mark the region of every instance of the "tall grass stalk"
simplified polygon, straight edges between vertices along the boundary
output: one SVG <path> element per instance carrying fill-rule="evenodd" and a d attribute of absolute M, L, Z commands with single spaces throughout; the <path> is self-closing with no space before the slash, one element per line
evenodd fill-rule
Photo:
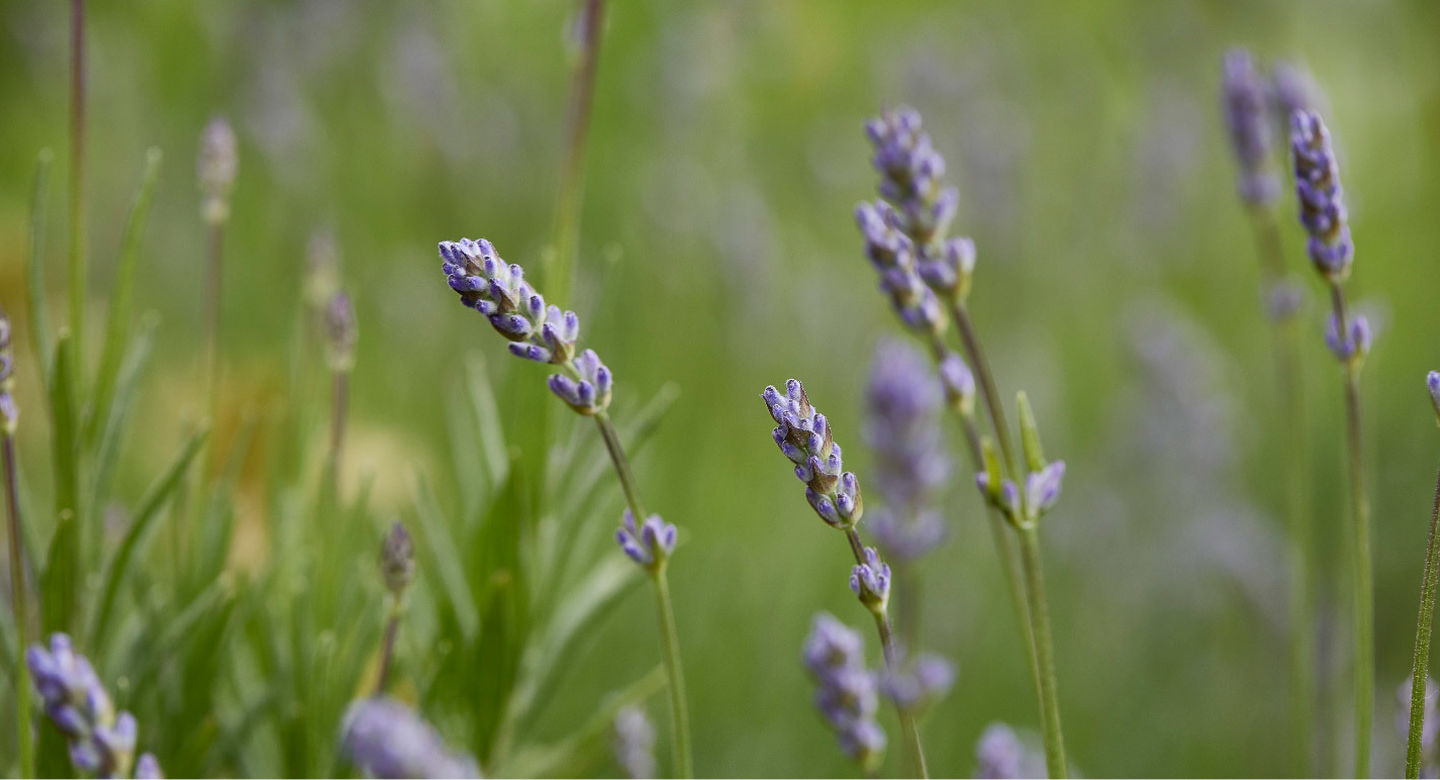
<path fill-rule="evenodd" d="M 1440 473 L 1438 473 L 1428 537 L 1412 666 L 1412 681 L 1406 761 L 1406 777 L 1412 780 L 1419 777 L 1425 709 L 1425 703 L 1437 585 L 1440 575 L 1440 538 L 1437 534 L 1437 527 L 1440 523 Z"/>
<path fill-rule="evenodd" d="M 655 591 L 658 623 L 664 664 L 668 681 L 670 703 L 673 770 L 681 778 L 694 777 L 692 747 L 682 665 L 673 607 L 664 564 L 649 573 Z M 594 416 L 628 505 L 635 518 L 648 517 L 640 500 L 628 459 L 625 454 L 618 435 L 607 413 L 602 410 Z"/>
<path fill-rule="evenodd" d="M 31 685 L 26 664 L 20 661 L 28 644 L 29 614 L 23 548 L 16 458 L 13 434 L 7 430 L 3 435 L 3 465 L 7 507 L 9 559 L 12 604 L 16 635 L 16 671 L 13 683 L 15 695 L 18 763 L 20 777 L 35 777 L 31 721 L 30 691 Z"/>
<path fill-rule="evenodd" d="M 85 42 L 85 0 L 71 0 L 70 30 L 71 34 L 70 135 L 69 247 L 68 258 L 70 281 L 68 301 L 69 305 L 69 327 L 78 364 L 83 362 L 83 348 L 86 289 L 85 109 L 86 103 Z"/>
<path fill-rule="evenodd" d="M 543 281 L 556 300 L 569 300 L 571 278 L 578 248 L 583 195 L 588 136 L 605 15 L 606 0 L 584 0 L 579 20 L 580 58 L 573 71 L 566 120 L 566 145 L 555 209 L 554 250 Z"/>

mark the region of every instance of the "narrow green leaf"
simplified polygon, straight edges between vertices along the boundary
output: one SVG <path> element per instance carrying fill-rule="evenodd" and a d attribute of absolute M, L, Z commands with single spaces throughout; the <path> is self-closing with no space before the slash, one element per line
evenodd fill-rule
<path fill-rule="evenodd" d="M 475 418 L 479 443 L 492 489 L 505 480 L 510 463 L 505 442 L 505 437 L 494 395 L 486 370 L 484 358 L 478 353 L 473 353 L 466 362 L 466 389 Z"/>
<path fill-rule="evenodd" d="M 106 634 L 119 588 L 127 575 L 137 550 L 148 536 L 147 532 L 167 500 L 180 483 L 188 467 L 208 436 L 208 431 L 202 430 L 191 437 L 179 455 L 162 475 L 147 491 L 128 529 L 106 568 L 102 581 L 101 594 L 91 626 L 91 644 L 97 646 Z"/>
<path fill-rule="evenodd" d="M 47 147 L 39 153 L 34 180 L 30 210 L 30 250 L 27 269 L 27 309 L 32 347 L 37 360 L 42 364 L 42 377 L 48 381 L 51 368 L 49 364 L 52 352 L 49 330 L 44 270 L 44 240 L 45 217 L 50 169 L 53 161 L 53 153 Z"/>
<path fill-rule="evenodd" d="M 115 283 L 112 291 L 99 370 L 96 377 L 94 401 L 89 410 L 85 433 L 86 444 L 93 444 L 97 436 L 107 427 L 118 377 L 128 343 L 140 244 L 160 167 L 162 155 L 159 149 L 153 147 L 147 151 L 144 172 L 130 212 L 129 220 L 122 241 Z"/>
<path fill-rule="evenodd" d="M 74 358 L 70 334 L 64 329 L 57 336 L 51 383 L 52 452 L 54 464 L 56 529 L 52 538 L 42 579 L 42 611 L 45 632 L 71 630 L 78 585 L 79 531 L 78 504 L 78 457 L 75 432 Z"/>
<path fill-rule="evenodd" d="M 423 572 L 433 567 L 445 592 L 466 643 L 474 641 L 478 632 L 479 612 L 466 579 L 464 569 L 458 557 L 458 547 L 446 529 L 446 524 L 428 483 L 417 471 L 412 477 L 419 536 L 425 547 L 426 559 L 419 566 Z"/>
<path fill-rule="evenodd" d="M 663 666 L 657 666 L 643 677 L 626 687 L 609 693 L 594 714 L 572 734 L 555 743 L 528 746 L 517 752 L 514 759 L 501 766 L 487 767 L 491 774 L 498 777 L 574 777 L 595 775 L 590 770 L 598 758 L 606 752 L 604 748 L 618 713 L 622 708 L 638 705 L 665 689 L 666 681 Z"/>
<path fill-rule="evenodd" d="M 1019 425 L 1023 449 L 1029 471 L 1034 472 L 1044 469 L 1047 464 L 1044 455 L 1033 411 L 1028 401 L 1028 396 L 1023 390 L 1017 393 L 1017 404 Z M 1017 480 L 1020 475 L 1014 475 Z"/>
<path fill-rule="evenodd" d="M 119 457 L 119 452 L 126 420 L 137 390 L 138 380 L 148 360 L 154 344 L 154 338 L 160 318 L 152 312 L 141 318 L 140 325 L 119 373 L 110 413 L 93 452 L 92 506 L 103 506 L 108 498 Z"/>

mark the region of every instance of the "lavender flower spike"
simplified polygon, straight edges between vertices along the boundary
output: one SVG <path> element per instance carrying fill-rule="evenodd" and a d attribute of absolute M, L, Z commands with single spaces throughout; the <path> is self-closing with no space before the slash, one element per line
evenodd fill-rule
<path fill-rule="evenodd" d="M 876 615 L 884 615 L 887 607 L 891 582 L 891 570 L 888 564 L 883 562 L 874 548 L 868 547 L 863 550 L 864 562 L 853 567 L 850 579 L 850 588 L 866 608 Z"/>
<path fill-rule="evenodd" d="M 1437 425 L 1440 425 L 1440 371 L 1430 371 L 1427 375 L 1426 382 L 1427 386 L 1437 418 Z"/>
<path fill-rule="evenodd" d="M 138 759 L 135 767 L 134 776 L 135 780 L 164 780 L 165 775 L 154 755 L 150 753 L 144 753 Z"/>
<path fill-rule="evenodd" d="M 617 531 L 616 539 L 623 552 L 645 570 L 653 573 L 663 568 L 673 552 L 678 537 L 675 525 L 664 522 L 659 514 L 652 514 L 639 524 L 631 510 L 625 509 L 623 517 L 623 526 Z"/>
<path fill-rule="evenodd" d="M 901 216 L 904 231 L 923 246 L 944 235 L 956 212 L 959 192 L 953 188 L 942 188 L 941 184 L 945 171 L 945 160 L 934 148 L 930 138 L 923 130 L 921 117 L 913 108 L 903 107 L 886 113 L 865 123 L 865 130 L 874 150 L 872 163 L 882 177 L 879 187 L 880 194 L 897 208 Z"/>
<path fill-rule="evenodd" d="M 904 230 L 902 216 L 884 200 L 873 203 L 862 203 L 855 208 L 855 219 L 864 239 L 866 255 L 880 278 L 879 288 L 889 297 L 893 308 L 907 328 L 924 337 L 936 336 L 944 331 L 946 321 L 940 301 L 918 272 L 918 250 Z"/>
<path fill-rule="evenodd" d="M 559 366 L 563 371 L 549 376 L 548 384 L 553 393 L 579 414 L 593 416 L 607 409 L 611 397 L 612 375 L 592 349 L 577 355 L 580 325 L 577 314 L 546 303 L 543 297 L 525 280 L 522 266 L 506 263 L 488 240 L 463 238 L 458 241 L 443 241 L 438 244 L 444 272 L 450 287 L 459 295 L 462 303 L 486 316 L 493 329 L 508 341 L 511 353 L 522 359 Z"/>
<path fill-rule="evenodd" d="M 383 580 L 387 589 L 397 598 L 401 596 L 415 579 L 416 570 L 413 541 L 408 531 L 402 523 L 396 521 L 384 538 L 380 556 L 380 565 Z"/>
<path fill-rule="evenodd" d="M 72 763 L 78 771 L 103 777 L 124 777 L 129 775 L 137 734 L 137 723 L 129 712 L 116 713 L 109 697 L 87 658 L 74 652 L 68 636 L 62 633 L 51 635 L 49 651 L 37 643 L 26 651 L 26 661 L 47 715 L 67 739 Z"/>
<path fill-rule="evenodd" d="M 342 734 L 342 749 L 355 765 L 373 777 L 382 778 L 478 778 L 482 776 L 473 758 L 451 751 L 437 732 L 410 708 L 394 699 L 379 696 L 354 702 L 345 716 Z"/>
<path fill-rule="evenodd" d="M 786 382 L 786 393 L 783 397 L 774 386 L 767 386 L 761 396 L 777 426 L 772 431 L 772 437 L 782 452 L 795 465 L 794 472 L 797 478 L 806 483 L 806 497 L 811 506 L 826 523 L 840 529 L 852 529 L 864 512 L 857 478 L 850 472 L 844 472 L 841 449 L 833 439 L 827 418 L 811 405 L 800 381 L 792 378 Z"/>
<path fill-rule="evenodd" d="M 1350 271 L 1354 251 L 1349 228 L 1337 163 L 1328 130 L 1318 114 L 1307 110 L 1294 112 L 1292 118 L 1291 146 L 1301 222 L 1309 235 L 1307 250 L 1314 266 L 1332 285 L 1346 280 Z"/>
<path fill-rule="evenodd" d="M 1240 169 L 1237 186 L 1241 198 L 1251 207 L 1264 207 L 1271 205 L 1279 194 L 1279 182 L 1270 167 L 1271 151 L 1270 96 L 1262 77 L 1258 71 L 1249 52 L 1243 49 L 1233 49 L 1225 55 L 1223 67 L 1223 99 L 1226 121 L 1232 147 Z"/>
<path fill-rule="evenodd" d="M 845 754 L 867 771 L 878 767 L 886 742 L 884 731 L 875 719 L 878 706 L 878 684 L 876 676 L 865 667 L 863 640 L 859 634 L 829 614 L 823 612 L 816 615 L 803 649 L 802 659 L 817 687 L 815 702 L 822 715 L 835 733 Z"/>
<path fill-rule="evenodd" d="M 925 654 L 918 657 L 911 668 L 889 670 L 882 675 L 880 685 L 882 692 L 902 710 L 918 713 L 924 710 L 947 693 L 954 684 L 955 670 L 951 663 L 938 655 Z"/>

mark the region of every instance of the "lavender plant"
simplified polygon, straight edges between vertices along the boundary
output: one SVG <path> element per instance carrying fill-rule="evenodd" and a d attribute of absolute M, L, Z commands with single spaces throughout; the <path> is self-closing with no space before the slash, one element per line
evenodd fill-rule
<path fill-rule="evenodd" d="M 137 722 L 129 712 L 116 712 L 107 692 L 86 657 L 73 651 L 68 635 L 57 633 L 51 636 L 49 649 L 35 643 L 26 651 L 26 662 L 47 716 L 68 741 L 70 759 L 76 770 L 104 778 L 130 776 L 137 735 Z M 146 773 L 158 773 L 158 765 L 153 756 L 147 754 L 141 757 L 140 766 Z"/>
<path fill-rule="evenodd" d="M 815 704 L 835 734 L 843 751 L 867 773 L 873 773 L 879 766 L 886 744 L 884 731 L 875 718 L 878 708 L 878 677 L 865 666 L 863 638 L 859 634 L 826 612 L 820 612 L 814 618 L 811 631 L 804 643 L 802 660 L 817 687 Z"/>
<path fill-rule="evenodd" d="M 371 776 L 379 778 L 479 778 L 483 776 L 473 758 L 452 750 L 434 728 L 407 706 L 392 698 L 378 696 L 358 701 L 346 713 L 341 736 L 341 747 L 351 762 Z"/>
<path fill-rule="evenodd" d="M 1370 772 L 1370 749 L 1374 700 L 1373 685 L 1374 664 L 1373 577 L 1371 569 L 1369 501 L 1366 490 L 1359 381 L 1360 371 L 1372 340 L 1369 325 L 1364 316 L 1348 314 L 1343 284 L 1350 275 L 1354 252 L 1336 159 L 1328 130 L 1317 113 L 1299 110 L 1292 116 L 1291 147 L 1300 221 L 1308 235 L 1307 254 L 1329 289 L 1332 308 L 1325 335 L 1326 343 L 1342 367 L 1345 399 L 1352 524 L 1356 748 L 1355 753 L 1355 775 L 1364 777 Z"/>
<path fill-rule="evenodd" d="M 12 344 L 13 328 L 4 310 L 0 307 L 0 438 L 0 445 L 3 449 L 3 474 L 7 512 L 8 544 L 11 600 L 16 634 L 16 647 L 25 647 L 29 621 L 28 591 L 26 581 L 14 438 L 19 423 L 19 407 L 15 400 L 14 353 Z M 18 664 L 14 680 L 18 758 L 20 775 L 32 776 L 34 772 L 33 748 L 30 721 L 30 684 L 24 664 Z"/>
<path fill-rule="evenodd" d="M 577 354 L 580 323 L 576 314 L 546 303 L 543 297 L 525 280 L 522 266 L 505 263 L 488 240 L 463 239 L 439 243 L 443 271 L 464 305 L 479 311 L 508 343 L 512 354 L 523 359 L 555 366 L 559 370 L 547 379 L 551 392 L 578 414 L 595 419 L 627 504 L 626 520 L 616 537 L 623 551 L 647 572 L 655 592 L 662 653 L 669 679 L 674 773 L 687 778 L 694 775 L 683 674 L 666 568 L 675 543 L 675 529 L 644 510 L 628 459 L 607 410 L 611 400 L 613 377 L 594 350 L 587 349 Z"/>
<path fill-rule="evenodd" d="M 378 682 L 375 687 L 378 696 L 386 691 L 390 668 L 392 663 L 405 594 L 415 577 L 414 547 L 409 533 L 403 524 L 396 521 L 384 538 L 380 555 L 380 568 L 384 585 L 392 598 L 383 641 Z"/>
<path fill-rule="evenodd" d="M 207 233 L 206 302 L 206 347 L 211 414 L 215 413 L 220 380 L 219 338 L 222 297 L 222 259 L 225 227 L 230 217 L 230 195 L 238 170 L 237 140 L 233 130 L 225 117 L 214 117 L 204 128 L 201 135 L 196 167 L 198 184 L 202 195 L 201 214 Z"/>
<path fill-rule="evenodd" d="M 1011 590 L 1012 605 L 1020 621 L 1040 705 L 1048 768 L 1052 777 L 1062 776 L 1066 771 L 1048 614 L 1036 523 L 1039 510 L 1029 509 L 1029 502 L 1017 498 L 1008 510 L 1000 497 L 1019 471 L 993 377 L 967 308 L 976 260 L 975 244 L 967 238 L 946 235 L 957 210 L 958 190 L 944 185 L 945 164 L 913 109 L 901 108 L 865 123 L 874 152 L 872 163 L 881 177 L 879 203 L 859 206 L 857 216 L 871 262 L 883 276 L 881 285 L 911 331 L 924 331 L 951 392 L 952 403 L 961 414 L 978 477 L 996 485 L 992 499 L 992 535 Z M 937 316 L 918 317 L 910 312 L 928 313 L 938 308 L 925 293 L 932 294 L 955 324 L 986 409 L 1002 460 L 989 454 L 961 390 L 960 359 L 945 346 Z M 1057 488 L 1064 469 L 1032 464 L 1030 477 Z M 1019 533 L 1021 581 L 1001 524 L 1004 519 Z M 917 275 L 928 290 L 912 295 L 909 285 Z M 1023 519 L 1022 514 L 1034 511 L 1035 517 Z"/>
<path fill-rule="evenodd" d="M 761 396 L 776 426 L 771 436 L 781 451 L 794 465 L 794 475 L 806 485 L 806 500 L 819 517 L 832 527 L 844 532 L 855 560 L 850 579 L 851 590 L 873 616 L 884 654 L 887 670 L 898 671 L 900 655 L 889 618 L 888 605 L 891 586 L 891 570 L 874 549 L 864 547 L 856 527 L 864 512 L 858 480 L 853 472 L 843 471 L 842 448 L 835 442 L 828 419 L 811 404 L 801 382 L 792 378 L 786 382 L 786 393 L 782 396 L 774 386 L 767 386 Z M 922 747 L 912 711 L 897 706 L 909 758 L 915 772 L 923 777 L 928 776 Z"/>
<path fill-rule="evenodd" d="M 1275 88 L 1266 83 L 1248 50 L 1236 49 L 1226 53 L 1223 63 L 1222 108 L 1237 167 L 1237 192 L 1250 220 L 1263 275 L 1262 296 L 1274 336 L 1276 405 L 1283 427 L 1283 439 L 1295 450 L 1304 451 L 1305 427 L 1297 314 L 1302 306 L 1301 290 L 1286 271 L 1275 206 L 1281 187 L 1273 166 L 1273 105 L 1295 99 L 1289 68 L 1275 67 Z M 1289 542 L 1290 662 L 1296 766 L 1302 775 L 1309 772 L 1309 745 L 1315 727 L 1314 600 L 1310 560 L 1313 534 L 1308 508 L 1305 459 L 1285 457 L 1285 515 Z"/>
<path fill-rule="evenodd" d="M 1427 744 L 1433 748 L 1435 732 L 1440 725 L 1435 722 L 1435 682 L 1428 679 L 1428 674 L 1437 586 L 1440 581 L 1440 535 L 1436 532 L 1440 524 L 1440 473 L 1438 473 L 1423 570 L 1416 635 L 1409 692 L 1405 699 L 1409 720 L 1406 760 L 1406 773 L 1408 778 L 1418 778 Z M 1436 417 L 1437 426 L 1440 426 L 1440 372 L 1432 371 L 1427 374 L 1426 385 Z"/>

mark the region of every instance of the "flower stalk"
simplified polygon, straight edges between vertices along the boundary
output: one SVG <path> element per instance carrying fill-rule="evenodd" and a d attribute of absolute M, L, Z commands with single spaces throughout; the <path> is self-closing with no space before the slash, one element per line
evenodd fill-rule
<path fill-rule="evenodd" d="M 1406 760 L 1406 777 L 1412 780 L 1419 777 L 1421 762 L 1425 715 L 1426 683 L 1428 673 L 1437 585 L 1440 580 L 1440 535 L 1436 535 L 1440 522 L 1440 473 L 1437 473 L 1437 480 L 1428 535 L 1412 667 L 1412 680 Z M 1440 409 L 1440 373 L 1431 372 L 1427 380 L 1438 409 Z"/>
<path fill-rule="evenodd" d="M 12 342 L 13 328 L 4 311 L 0 308 L 0 434 L 3 451 L 3 475 L 7 513 L 9 564 L 13 616 L 16 632 L 16 658 L 28 644 L 29 606 L 19 500 L 17 467 L 14 438 L 18 426 L 19 410 L 14 397 L 14 352 Z M 16 715 L 18 768 L 21 777 L 34 777 L 34 748 L 31 726 L 30 683 L 27 666 L 18 663 L 14 682 Z"/>

